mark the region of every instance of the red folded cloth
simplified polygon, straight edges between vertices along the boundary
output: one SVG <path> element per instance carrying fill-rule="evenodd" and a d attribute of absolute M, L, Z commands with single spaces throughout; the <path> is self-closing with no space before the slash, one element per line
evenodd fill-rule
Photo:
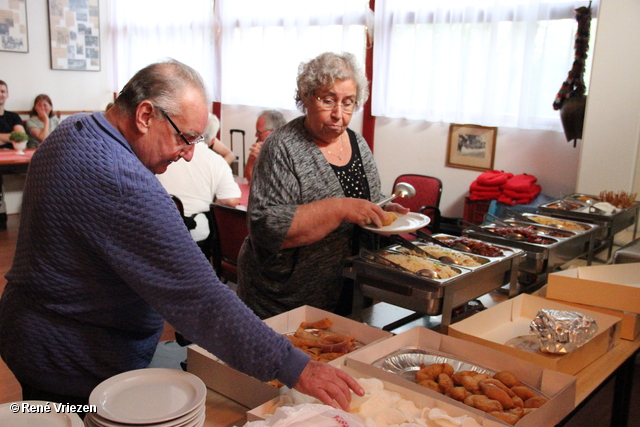
<path fill-rule="evenodd" d="M 523 193 L 513 192 L 506 190 L 499 196 L 497 200 L 502 203 L 512 206 L 518 204 L 527 204 L 531 203 L 536 196 L 541 192 L 541 186 L 534 184 L 534 189 L 531 193 L 527 194 Z"/>
<path fill-rule="evenodd" d="M 470 188 L 469 186 L 470 191 L 491 192 L 500 191 L 500 186 L 489 186 L 480 184 L 477 180 L 471 183 Z"/>
<path fill-rule="evenodd" d="M 511 177 L 503 186 L 503 190 L 508 190 L 516 192 L 525 193 L 530 193 L 533 185 L 537 182 L 537 178 L 535 176 L 526 174 L 519 174 Z"/>
<path fill-rule="evenodd" d="M 523 198 L 529 198 L 537 196 L 541 191 L 541 187 L 538 185 L 534 185 L 530 191 L 528 192 L 517 192 L 505 189 L 502 193 L 504 196 L 516 199 Z"/>
<path fill-rule="evenodd" d="M 480 184 L 486 186 L 499 186 L 505 184 L 509 178 L 513 177 L 513 174 L 502 171 L 496 170 L 487 171 L 480 174 L 476 180 Z"/>
<path fill-rule="evenodd" d="M 473 191 L 469 193 L 469 199 L 472 200 L 491 200 L 496 199 L 501 196 L 502 193 L 500 191 L 488 192 Z"/>

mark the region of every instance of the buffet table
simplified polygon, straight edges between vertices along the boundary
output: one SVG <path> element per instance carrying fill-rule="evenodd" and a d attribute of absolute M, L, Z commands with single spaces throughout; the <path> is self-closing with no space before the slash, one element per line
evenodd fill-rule
<path fill-rule="evenodd" d="M 27 170 L 35 149 L 27 149 L 23 155 L 19 155 L 13 150 L 4 150 L 0 150 L 0 229 L 6 229 L 6 223 L 7 219 L 6 214 L 6 204 L 4 200 L 3 177 L 4 174 L 13 174 L 26 173 Z"/>
<path fill-rule="evenodd" d="M 577 374 L 575 410 L 558 425 L 563 425 L 571 419 L 583 406 L 589 404 L 589 398 L 598 391 L 601 386 L 607 383 L 608 379 L 614 378 L 616 382 L 613 400 L 612 419 L 611 426 L 625 426 L 629 410 L 635 358 L 640 348 L 640 335 L 634 341 L 620 340 L 618 344 L 607 353 L 586 367 Z M 249 409 L 209 389 L 207 396 L 207 414 L 204 426 L 213 427 L 242 426 L 246 421 L 246 413 Z"/>

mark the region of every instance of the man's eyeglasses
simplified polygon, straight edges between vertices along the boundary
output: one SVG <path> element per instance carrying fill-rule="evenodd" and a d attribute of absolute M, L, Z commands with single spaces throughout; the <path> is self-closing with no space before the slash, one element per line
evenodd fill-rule
<path fill-rule="evenodd" d="M 354 110 L 357 103 L 352 100 L 348 99 L 341 103 L 337 103 L 334 99 L 328 97 L 324 98 L 320 98 L 316 94 L 315 97 L 319 103 L 319 109 L 327 111 L 331 111 L 339 105 L 342 109 L 343 113 L 351 114 Z"/>
<path fill-rule="evenodd" d="M 153 106 L 162 112 L 162 113 L 184 142 L 188 146 L 194 145 L 201 142 L 205 140 L 205 136 L 203 135 L 197 136 L 193 141 L 189 141 L 185 135 L 177 126 L 163 108 L 157 106 Z"/>

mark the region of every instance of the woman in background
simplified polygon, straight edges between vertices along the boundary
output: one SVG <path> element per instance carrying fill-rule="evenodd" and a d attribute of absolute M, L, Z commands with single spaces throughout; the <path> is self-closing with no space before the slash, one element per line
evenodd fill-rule
<path fill-rule="evenodd" d="M 40 94 L 35 98 L 33 107 L 30 113 L 30 117 L 26 123 L 27 132 L 30 138 L 27 147 L 30 148 L 37 148 L 52 131 L 56 128 L 59 123 L 59 119 L 53 112 L 52 102 L 49 96 L 45 94 Z"/>

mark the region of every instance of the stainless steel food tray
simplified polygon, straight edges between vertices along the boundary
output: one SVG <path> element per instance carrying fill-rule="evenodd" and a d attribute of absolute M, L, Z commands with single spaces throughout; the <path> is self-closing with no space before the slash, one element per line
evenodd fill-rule
<path fill-rule="evenodd" d="M 591 256 L 593 252 L 594 233 L 599 227 L 593 227 L 580 233 L 571 231 L 562 230 L 552 227 L 509 219 L 505 222 L 517 227 L 533 227 L 538 235 L 549 240 L 547 244 L 513 240 L 502 236 L 470 230 L 464 230 L 468 235 L 478 239 L 510 246 L 521 249 L 526 252 L 526 258 L 519 265 L 519 270 L 538 275 L 547 273 L 564 264 L 583 255 Z M 485 223 L 481 227 L 488 230 L 501 227 L 498 223 Z M 557 236 L 561 232 L 564 236 Z"/>
<path fill-rule="evenodd" d="M 431 316 L 442 315 L 441 323 L 444 333 L 451 322 L 452 309 L 510 283 L 510 295 L 515 296 L 517 280 L 518 263 L 525 252 L 516 248 L 501 247 L 506 255 L 493 258 L 486 257 L 489 261 L 481 266 L 471 269 L 459 266 L 452 267 L 460 270 L 461 274 L 448 279 L 434 279 L 414 274 L 358 256 L 349 257 L 346 274 L 356 282 L 356 287 L 361 295 Z M 380 249 L 378 252 L 389 251 L 391 247 Z"/>

